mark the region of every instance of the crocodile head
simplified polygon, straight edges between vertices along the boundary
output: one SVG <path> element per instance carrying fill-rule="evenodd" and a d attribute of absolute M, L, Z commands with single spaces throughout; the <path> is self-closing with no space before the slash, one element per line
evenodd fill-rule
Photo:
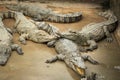
<path fill-rule="evenodd" d="M 88 38 L 87 38 L 85 34 L 78 32 L 73 32 L 69 31 L 69 32 L 58 34 L 59 35 L 64 38 L 72 40 L 81 45 L 86 45 L 87 43 Z"/>
<path fill-rule="evenodd" d="M 0 43 L 0 65 L 4 66 L 6 63 L 9 57 L 11 52 L 11 48 L 7 45 L 2 43 Z"/>
<path fill-rule="evenodd" d="M 83 60 L 80 56 L 79 54 L 77 55 L 73 55 L 70 59 L 66 59 L 65 62 L 65 63 L 77 73 L 82 77 L 85 77 L 85 71 L 86 67 Z"/>

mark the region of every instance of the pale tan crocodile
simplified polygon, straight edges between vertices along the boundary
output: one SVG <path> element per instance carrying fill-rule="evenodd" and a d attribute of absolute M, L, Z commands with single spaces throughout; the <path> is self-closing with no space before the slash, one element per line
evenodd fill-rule
<path fill-rule="evenodd" d="M 26 40 L 30 40 L 37 43 L 43 43 L 48 42 L 55 39 L 56 37 L 57 36 L 51 35 L 47 32 L 43 30 L 40 30 L 39 26 L 38 28 L 36 24 L 35 25 L 31 19 L 27 19 L 23 14 L 24 13 L 12 11 L 8 11 L 5 13 L 3 14 L 7 16 L 6 18 L 14 18 L 16 20 L 14 28 L 16 29 L 16 30 L 20 35 L 19 40 L 22 44 L 26 44 Z"/>

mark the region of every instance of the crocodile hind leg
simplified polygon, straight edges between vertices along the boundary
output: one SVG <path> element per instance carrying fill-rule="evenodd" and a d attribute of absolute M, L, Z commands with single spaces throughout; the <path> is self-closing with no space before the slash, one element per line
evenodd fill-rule
<path fill-rule="evenodd" d="M 64 60 L 65 56 L 61 54 L 59 54 L 55 56 L 50 59 L 46 60 L 46 63 L 52 63 L 58 60 Z"/>
<path fill-rule="evenodd" d="M 93 64 L 100 64 L 98 62 L 93 59 L 92 58 L 91 56 L 84 54 L 82 54 L 82 58 L 86 61 L 88 61 Z"/>
<path fill-rule="evenodd" d="M 89 47 L 84 48 L 87 50 L 85 51 L 94 51 L 92 50 L 97 49 L 98 46 L 96 42 L 94 41 L 96 40 L 87 40 L 87 42 L 89 46 Z"/>
<path fill-rule="evenodd" d="M 11 44 L 11 48 L 13 51 L 17 51 L 18 54 L 21 55 L 23 54 L 22 48 L 17 44 L 13 44 L 12 46 Z"/>
<path fill-rule="evenodd" d="M 112 42 L 113 40 L 113 39 L 109 31 L 108 30 L 108 26 L 104 26 L 103 29 L 105 34 L 107 38 L 106 40 L 109 42 Z"/>
<path fill-rule="evenodd" d="M 20 40 L 21 44 L 24 44 L 25 46 L 26 42 L 27 37 L 28 39 L 28 34 L 22 34 L 19 38 L 19 42 Z"/>

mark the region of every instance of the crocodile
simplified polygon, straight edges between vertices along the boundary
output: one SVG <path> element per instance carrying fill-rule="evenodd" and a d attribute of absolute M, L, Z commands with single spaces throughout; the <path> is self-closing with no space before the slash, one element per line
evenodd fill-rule
<path fill-rule="evenodd" d="M 68 39 L 62 38 L 55 40 L 48 43 L 54 46 L 56 51 L 56 52 L 59 54 L 55 56 L 50 59 L 46 60 L 46 63 L 51 63 L 57 61 L 57 60 L 61 60 L 65 62 L 68 67 L 69 67 L 81 76 L 82 78 L 85 77 L 86 73 L 85 69 L 86 71 L 86 67 L 84 61 L 85 60 L 86 61 L 87 60 L 93 64 L 98 64 L 98 62 L 94 60 L 89 56 L 85 54 L 80 54 L 79 48 L 77 44 L 74 42 Z"/>
<path fill-rule="evenodd" d="M 111 12 L 113 11 L 107 10 L 109 11 L 101 12 L 98 14 L 106 18 L 107 20 L 102 22 L 96 23 L 91 23 L 83 27 L 81 30 L 77 31 L 72 31 L 71 29 L 71 31 L 59 34 L 61 37 L 69 39 L 74 41 L 79 44 L 83 46 L 88 46 L 83 48 L 85 49 L 81 49 L 81 51 L 91 51 L 98 48 L 98 46 L 96 42 L 100 41 L 101 40 L 106 37 L 108 39 L 105 39 L 109 42 L 112 42 L 113 40 L 113 39 L 110 33 L 114 31 L 118 25 L 118 21 L 116 16 Z"/>
<path fill-rule="evenodd" d="M 47 8 L 45 8 L 35 5 L 31 4 L 27 4 L 19 3 L 20 4 L 15 4 L 11 5 L 13 4 L 9 5 L 6 5 L 7 8 L 11 10 L 18 11 L 24 13 L 24 15 L 31 17 L 35 20 L 41 21 L 41 20 L 54 22 L 61 23 L 69 23 L 76 22 L 80 20 L 81 20 L 82 16 L 82 13 L 80 12 L 75 12 L 64 14 L 56 13 L 52 10 Z"/>
<path fill-rule="evenodd" d="M 23 14 L 24 13 L 12 11 L 8 11 L 5 13 L 3 14 L 7 16 L 6 18 L 11 18 L 15 19 L 16 23 L 15 21 L 14 30 L 15 30 L 20 34 L 19 41 L 23 44 L 27 44 L 26 41 L 27 40 L 28 40 L 38 43 L 44 43 L 48 42 L 57 38 L 56 36 L 52 35 L 51 35 L 47 32 L 43 30 L 39 30 L 43 28 L 37 26 L 34 22 L 33 20 L 29 19 L 26 18 Z M 50 27 L 52 26 L 48 26 Z M 51 29 L 53 28 L 49 28 Z"/>
<path fill-rule="evenodd" d="M 7 63 L 8 60 L 11 55 L 12 51 L 17 51 L 18 54 L 21 55 L 23 54 L 22 48 L 17 44 L 14 44 L 13 41 L 13 37 L 11 33 L 13 32 L 8 28 L 6 28 L 2 21 L 4 17 L 0 16 L 0 35 L 1 33 L 0 38 L 0 65 L 3 66 Z M 0 13 L 1 16 L 3 14 L 1 13 Z"/>

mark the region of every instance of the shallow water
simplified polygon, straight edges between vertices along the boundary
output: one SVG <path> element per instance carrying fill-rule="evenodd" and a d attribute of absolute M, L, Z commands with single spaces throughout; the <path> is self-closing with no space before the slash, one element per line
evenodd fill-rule
<path fill-rule="evenodd" d="M 50 64 L 46 64 L 45 61 L 45 60 L 50 58 L 57 54 L 56 53 L 54 49 L 55 48 L 49 48 L 44 44 L 39 44 L 29 41 L 27 41 L 27 45 L 21 45 L 19 41 L 18 42 L 19 36 L 18 34 L 14 34 L 14 42 L 17 43 L 22 46 L 23 50 L 25 54 L 23 56 L 19 55 L 15 52 L 13 52 L 6 66 L 2 67 L 0 67 L 0 80 L 80 80 L 80 76 L 78 75 L 70 69 L 63 63 L 65 62 L 58 61 L 54 63 Z M 113 39 L 115 40 L 111 43 L 109 43 L 104 40 L 98 43 L 99 48 L 96 51 L 85 53 L 91 56 L 100 63 L 99 65 L 95 65 L 88 63 L 90 62 L 85 62 L 85 63 L 87 67 L 87 73 L 94 72 L 95 72 L 102 76 L 105 79 L 98 79 L 101 80 L 120 80 L 120 70 L 118 70 L 114 69 L 114 66 L 120 66 L 120 47 L 117 42 L 115 38 Z M 105 20 L 96 14 L 99 10 L 94 8 L 99 8 L 99 6 L 94 4 L 80 3 L 71 3 L 65 2 L 64 4 L 60 3 L 50 3 L 40 4 L 47 7 L 48 6 L 54 10 L 59 12 L 60 13 L 64 13 L 77 11 L 81 11 L 83 14 L 83 18 L 81 21 L 74 23 L 65 24 L 55 23 L 48 22 L 59 28 L 61 32 L 63 31 L 67 31 L 68 29 L 72 29 L 79 30 L 85 25 L 91 22 L 99 22 Z M 5 19 L 4 22 L 7 27 L 13 28 L 14 20 L 10 19 Z M 38 5 L 41 3 L 36 3 L 34 4 Z M 5 8 L 0 8 L 0 9 L 4 9 Z"/>

